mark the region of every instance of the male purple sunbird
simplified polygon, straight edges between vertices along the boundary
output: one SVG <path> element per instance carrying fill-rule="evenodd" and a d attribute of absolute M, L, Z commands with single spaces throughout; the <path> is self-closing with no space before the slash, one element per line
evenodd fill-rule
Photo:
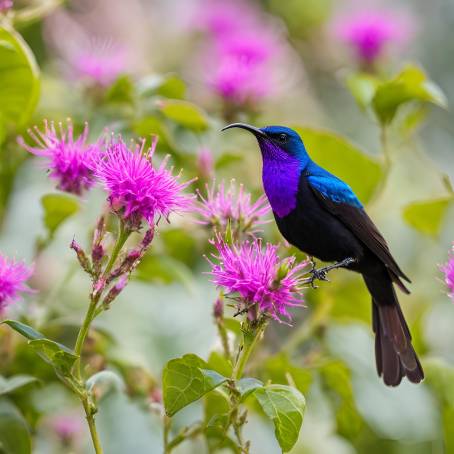
<path fill-rule="evenodd" d="M 233 123 L 222 129 L 239 128 L 247 130 L 257 138 L 263 161 L 262 177 L 264 189 L 270 203 L 279 231 L 288 242 L 307 254 L 323 261 L 343 263 L 343 267 L 361 274 L 372 297 L 372 322 L 375 335 L 375 350 L 377 371 L 387 386 L 397 386 L 405 375 L 412 383 L 419 383 L 424 377 L 423 369 L 411 343 L 411 335 L 400 306 L 393 283 L 406 293 L 410 293 L 401 280 L 410 281 L 400 268 L 393 257 L 385 240 L 350 187 L 344 182 L 315 163 L 308 154 L 302 140 L 296 131 L 282 126 L 270 126 L 260 129 L 244 123 Z"/>

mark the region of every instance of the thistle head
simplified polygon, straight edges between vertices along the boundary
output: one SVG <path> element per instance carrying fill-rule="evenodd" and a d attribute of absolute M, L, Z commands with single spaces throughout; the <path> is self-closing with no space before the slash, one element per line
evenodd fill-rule
<path fill-rule="evenodd" d="M 134 144 L 129 146 L 120 138 L 113 138 L 94 168 L 95 175 L 103 185 L 108 194 L 108 200 L 113 211 L 122 218 L 130 230 L 139 230 L 143 219 L 152 227 L 160 217 L 168 218 L 171 213 L 186 211 L 191 208 L 193 197 L 183 193 L 184 189 L 195 180 L 183 183 L 179 181 L 180 175 L 174 176 L 171 169 L 167 169 L 168 157 L 164 159 L 158 167 L 153 166 L 152 160 L 157 144 L 157 137 L 154 137 L 151 148 L 144 150 L 145 140 L 140 145 Z"/>
<path fill-rule="evenodd" d="M 20 146 L 36 156 L 46 158 L 46 166 L 50 169 L 49 177 L 57 182 L 57 188 L 63 191 L 79 195 L 93 186 L 96 181 L 92 170 L 93 164 L 100 156 L 102 143 L 101 139 L 92 144 L 87 143 L 89 128 L 87 122 L 78 138 L 74 138 L 73 124 L 69 118 L 65 127 L 60 121 L 57 126 L 52 122 L 44 121 L 44 128 L 41 130 L 36 126 L 28 131 L 30 138 L 35 142 L 34 146 L 27 145 L 22 137 L 17 138 Z"/>
<path fill-rule="evenodd" d="M 303 299 L 301 293 L 304 282 L 303 271 L 307 264 L 305 262 L 297 264 L 295 257 L 280 259 L 277 253 L 277 246 L 267 243 L 264 247 L 260 239 L 229 245 L 218 235 L 213 243 L 217 251 L 210 261 L 212 282 L 225 290 L 226 294 L 237 297 L 239 311 L 247 311 L 249 318 L 257 319 L 263 314 L 281 322 L 283 318 L 291 319 L 289 308 L 302 305 Z"/>
<path fill-rule="evenodd" d="M 33 291 L 26 285 L 26 281 L 30 278 L 33 273 L 33 268 L 28 266 L 23 262 L 18 262 L 8 258 L 1 254 L 0 255 L 0 314 L 2 314 L 7 306 L 21 299 L 21 294 L 26 293 L 30 293 Z"/>

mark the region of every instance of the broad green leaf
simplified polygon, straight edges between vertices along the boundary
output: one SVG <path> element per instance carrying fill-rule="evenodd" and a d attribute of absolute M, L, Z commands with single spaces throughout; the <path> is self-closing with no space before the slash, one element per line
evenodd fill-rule
<path fill-rule="evenodd" d="M 66 377 L 71 377 L 71 370 L 75 362 L 79 357 L 72 351 L 63 345 L 48 339 L 37 339 L 29 341 L 29 344 L 32 348 L 43 360 L 52 365 L 59 376 Z"/>
<path fill-rule="evenodd" d="M 298 439 L 303 420 L 306 403 L 303 395 L 296 389 L 288 386 L 280 385 L 269 385 L 255 390 L 254 395 L 264 412 L 273 422 L 275 429 L 275 435 L 283 452 L 290 451 Z"/>
<path fill-rule="evenodd" d="M 254 392 L 258 389 L 263 387 L 263 383 L 261 381 L 254 378 L 250 378 L 246 377 L 241 379 L 236 382 L 236 387 L 238 391 L 239 391 L 241 396 L 241 400 L 245 400 L 250 394 Z"/>
<path fill-rule="evenodd" d="M 204 131 L 208 126 L 208 120 L 203 110 L 194 104 L 186 101 L 178 100 L 164 100 L 160 105 L 161 112 L 169 119 L 182 126 L 197 131 Z"/>
<path fill-rule="evenodd" d="M 363 109 L 367 109 L 370 105 L 375 94 L 377 88 L 380 83 L 379 79 L 369 74 L 361 73 L 356 73 L 348 76 L 346 83 L 352 95 L 355 99 L 358 105 Z"/>
<path fill-rule="evenodd" d="M 435 237 L 440 233 L 447 211 L 454 199 L 452 196 L 445 197 L 424 201 L 414 202 L 403 208 L 403 218 L 410 226 L 422 233 L 430 236 Z"/>
<path fill-rule="evenodd" d="M 297 132 L 301 135 L 309 155 L 313 158 L 315 162 L 328 170 L 349 184 L 360 200 L 365 203 L 370 200 L 383 176 L 383 170 L 379 161 L 368 155 L 342 137 L 331 132 L 302 127 L 296 127 Z"/>
<path fill-rule="evenodd" d="M 377 88 L 372 102 L 374 110 L 381 123 L 386 124 L 390 123 L 394 118 L 399 107 L 406 103 L 414 101 L 431 103 L 443 107 L 447 107 L 447 100 L 440 88 L 427 78 L 426 74 L 419 68 L 410 64 L 402 70 L 396 77 L 389 81 L 383 83 Z"/>
<path fill-rule="evenodd" d="M 9 326 L 14 330 L 29 340 L 45 339 L 44 335 L 35 330 L 31 327 L 23 323 L 13 320 L 6 320 L 0 323 L 5 324 Z"/>
<path fill-rule="evenodd" d="M 44 223 L 49 232 L 49 235 L 53 235 L 58 228 L 65 220 L 78 212 L 79 208 L 79 202 L 75 197 L 65 194 L 46 194 L 40 199 L 44 210 Z"/>
<path fill-rule="evenodd" d="M 44 361 L 53 366 L 57 375 L 62 378 L 67 378 L 72 376 L 71 369 L 74 363 L 78 358 L 72 350 L 61 344 L 46 338 L 44 335 L 36 331 L 32 328 L 20 322 L 9 320 L 3 322 L 21 334 L 29 340 L 29 345 Z"/>
<path fill-rule="evenodd" d="M 29 384 L 37 382 L 37 379 L 34 377 L 26 375 L 16 375 L 12 377 L 6 378 L 0 377 L 0 395 L 4 395 L 15 391 Z"/>
<path fill-rule="evenodd" d="M 232 365 L 230 361 L 222 354 L 216 351 L 212 351 L 210 355 L 208 361 L 208 365 L 210 369 L 214 370 L 224 376 L 230 377 L 232 373 Z"/>
<path fill-rule="evenodd" d="M 226 317 L 228 318 L 224 318 L 224 323 L 227 330 L 238 336 L 242 335 L 242 329 L 240 320 L 236 318 L 232 318 Z"/>
<path fill-rule="evenodd" d="M 111 103 L 128 104 L 134 104 L 135 98 L 135 87 L 130 77 L 126 75 L 124 75 L 117 78 L 109 88 L 105 96 L 106 101 Z"/>
<path fill-rule="evenodd" d="M 25 420 L 18 410 L 13 404 L 6 400 L 0 400 L 0 452 L 3 454 L 31 454 L 31 443 L 30 434 Z"/>
<path fill-rule="evenodd" d="M 39 95 L 39 70 L 34 57 L 28 46 L 19 34 L 5 26 L 0 26 L 0 121 L 4 122 L 8 125 L 13 125 L 15 129 L 22 126 L 28 121 L 36 106 Z"/>
<path fill-rule="evenodd" d="M 227 378 L 212 370 L 209 370 L 207 363 L 197 356 L 193 354 L 187 354 L 182 357 L 169 361 L 166 365 L 163 372 L 163 394 L 164 406 L 167 414 L 171 416 L 189 404 L 199 399 L 206 394 L 226 381 Z"/>

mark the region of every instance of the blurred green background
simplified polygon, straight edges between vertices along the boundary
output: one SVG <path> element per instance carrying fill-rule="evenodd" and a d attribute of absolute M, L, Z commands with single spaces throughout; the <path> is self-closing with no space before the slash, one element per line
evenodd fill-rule
<path fill-rule="evenodd" d="M 294 310 L 293 326 L 270 324 L 264 343 L 252 363 L 249 375 L 286 384 L 288 371 L 308 402 L 300 438 L 291 453 L 323 454 L 378 453 L 403 454 L 454 453 L 454 314 L 439 266 L 448 260 L 454 225 L 453 195 L 449 180 L 454 178 L 454 117 L 451 110 L 429 105 L 422 96 L 410 96 L 386 130 L 386 144 L 372 105 L 360 108 L 350 90 L 354 74 L 389 81 L 408 64 L 420 66 L 454 106 L 453 49 L 454 0 L 372 2 L 309 0 L 241 2 L 236 18 L 239 23 L 245 10 L 254 17 L 253 26 L 245 21 L 250 40 L 277 39 L 265 68 L 268 84 L 259 95 L 246 100 L 220 96 L 212 86 L 220 65 L 206 16 L 214 2 L 186 0 L 75 0 L 62 4 L 44 2 L 15 2 L 11 20 L 30 48 L 40 70 L 1 79 L 6 67 L 0 51 L 0 85 L 22 83 L 17 92 L 0 87 L 0 251 L 36 264 L 32 286 L 40 291 L 11 309 L 8 316 L 22 319 L 67 345 L 72 345 L 86 305 L 89 281 L 77 267 L 69 244 L 74 236 L 85 246 L 89 240 L 87 226 L 94 226 L 106 196 L 97 188 L 81 200 L 79 212 L 56 229 L 47 248 L 36 252 L 36 239 L 48 236 L 43 220 L 42 195 L 56 192 L 41 162 L 17 146 L 16 137 L 44 118 L 57 121 L 71 117 L 78 129 L 88 120 L 93 141 L 106 129 L 134 138 L 159 134 L 158 158 L 169 153 L 176 168 L 184 168 L 184 178 L 199 176 L 197 187 L 212 179 L 241 182 L 256 196 L 261 195 L 261 159 L 253 139 L 239 132 L 219 133 L 220 127 L 235 119 L 259 125 L 280 124 L 298 127 L 312 157 L 347 180 L 368 204 L 368 211 L 387 239 L 395 257 L 412 280 L 411 295 L 399 296 L 427 377 L 420 386 L 403 382 L 397 389 L 386 388 L 376 375 L 370 321 L 370 300 L 360 277 L 340 270 L 330 274 L 330 282 L 306 291 L 307 308 Z M 90 371 L 112 370 L 116 377 L 107 376 L 97 419 L 106 454 L 162 452 L 161 425 L 152 405 L 159 400 L 160 371 L 168 360 L 192 351 L 205 359 L 220 347 L 211 315 L 216 292 L 206 275 L 209 232 L 188 215 L 172 217 L 170 225 L 162 224 L 157 238 L 133 280 L 111 308 L 97 320 L 86 351 Z M 6 453 L 44 453 L 91 453 L 81 409 L 76 401 L 18 335 L 0 326 L 0 436 Z M 386 11 L 389 18 L 405 16 L 406 39 L 392 39 L 376 64 L 364 67 L 350 47 L 335 34 L 336 22 L 360 10 Z M 86 46 L 105 52 L 121 49 L 123 61 L 112 79 L 105 82 L 79 72 L 71 58 Z M 270 421 L 252 407 L 245 435 L 252 441 L 251 454 L 280 453 Z M 176 428 L 203 417 L 203 404 L 193 404 L 175 417 Z M 179 445 L 177 453 L 208 453 L 202 438 Z M 283 242 L 272 222 L 263 232 L 268 241 Z M 38 378 L 10 388 L 7 382 L 19 374 Z M 200 150 L 208 150 L 215 164 L 206 168 L 200 163 Z M 72 431 L 68 438 L 62 437 L 57 424 L 66 418 Z M 282 254 L 297 253 L 282 247 Z M 29 65 L 26 55 L 19 64 Z"/>

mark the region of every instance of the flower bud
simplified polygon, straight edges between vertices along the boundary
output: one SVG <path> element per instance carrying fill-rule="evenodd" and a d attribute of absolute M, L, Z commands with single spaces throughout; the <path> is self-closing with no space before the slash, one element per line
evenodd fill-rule
<path fill-rule="evenodd" d="M 85 253 L 78 243 L 76 243 L 74 239 L 73 239 L 71 243 L 70 248 L 74 250 L 76 252 L 78 260 L 81 266 L 87 273 L 92 274 L 92 268 L 90 262 Z"/>
<path fill-rule="evenodd" d="M 216 301 L 214 305 L 213 316 L 214 314 L 215 319 L 222 319 L 223 317 L 224 311 L 223 298 L 221 297 L 219 297 Z"/>
<path fill-rule="evenodd" d="M 110 305 L 113 300 L 118 296 L 127 284 L 128 280 L 128 275 L 121 275 L 118 281 L 109 291 L 103 302 L 103 306 L 106 308 Z"/>

